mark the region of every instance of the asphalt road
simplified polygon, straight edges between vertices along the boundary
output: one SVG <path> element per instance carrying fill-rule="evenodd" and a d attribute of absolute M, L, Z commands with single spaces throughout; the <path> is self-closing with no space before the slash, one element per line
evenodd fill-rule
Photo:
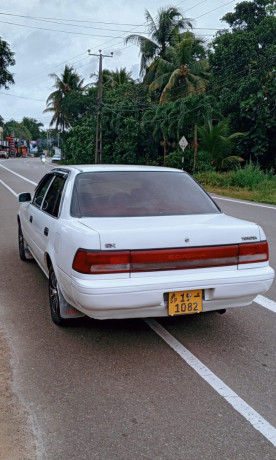
<path fill-rule="evenodd" d="M 276 371 L 275 348 L 276 288 L 276 283 L 264 297 L 273 301 L 271 310 L 255 302 L 252 306 L 229 310 L 225 315 L 213 314 L 162 319 L 148 323 L 142 320 L 96 321 L 85 317 L 73 327 L 59 328 L 51 322 L 48 303 L 47 279 L 35 263 L 23 263 L 18 257 L 16 213 L 18 205 L 15 193 L 34 190 L 34 185 L 51 165 L 44 165 L 36 158 L 0 160 L 0 308 L 2 327 L 9 339 L 14 375 L 13 390 L 28 410 L 37 444 L 37 459 L 70 460 L 138 460 L 259 459 L 275 460 L 276 456 Z M 276 270 L 276 208 L 223 200 L 218 197 L 217 202 L 225 213 L 262 224 L 270 244 L 271 264 Z M 7 168 L 24 177 L 13 174 Z"/>

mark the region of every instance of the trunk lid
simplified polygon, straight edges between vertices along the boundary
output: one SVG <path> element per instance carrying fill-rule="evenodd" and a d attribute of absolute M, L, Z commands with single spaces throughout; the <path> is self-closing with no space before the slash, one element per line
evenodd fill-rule
<path fill-rule="evenodd" d="M 261 229 L 257 224 L 251 222 L 240 220 L 221 213 L 215 214 L 180 216 L 137 217 L 103 218 L 81 218 L 78 223 L 95 231 L 99 234 L 101 250 L 131 250 L 169 248 L 178 248 L 208 246 L 227 245 L 265 240 L 265 236 Z"/>

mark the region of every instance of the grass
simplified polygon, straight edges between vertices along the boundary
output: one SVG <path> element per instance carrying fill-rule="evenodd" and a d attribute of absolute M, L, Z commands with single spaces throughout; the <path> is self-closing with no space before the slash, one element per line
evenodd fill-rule
<path fill-rule="evenodd" d="M 250 201 L 269 204 L 276 205 L 276 176 L 271 171 L 267 173 L 260 170 L 259 166 L 253 165 L 247 165 L 246 167 L 237 171 L 225 172 L 226 173 L 210 172 L 199 172 L 194 175 L 195 179 L 209 192 L 224 196 Z"/>

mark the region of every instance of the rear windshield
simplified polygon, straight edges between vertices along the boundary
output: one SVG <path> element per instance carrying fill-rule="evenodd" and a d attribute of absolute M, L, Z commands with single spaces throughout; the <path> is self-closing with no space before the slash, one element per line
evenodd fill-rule
<path fill-rule="evenodd" d="M 71 206 L 71 215 L 75 217 L 111 217 L 177 215 L 184 215 L 214 213 L 220 212 L 218 208 L 208 195 L 202 189 L 187 173 L 179 171 L 114 171 L 110 172 L 97 172 L 81 173 L 76 177 Z"/>

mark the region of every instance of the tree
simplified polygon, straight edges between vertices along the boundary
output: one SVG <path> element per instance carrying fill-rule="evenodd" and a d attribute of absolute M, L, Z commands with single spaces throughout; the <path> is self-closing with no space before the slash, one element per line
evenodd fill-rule
<path fill-rule="evenodd" d="M 176 155 L 178 159 L 184 156 L 179 146 L 179 141 L 184 134 L 189 145 L 185 152 L 185 158 L 187 158 L 187 151 L 189 151 L 189 160 L 185 164 L 185 169 L 192 170 L 193 168 L 192 148 L 194 147 L 194 127 L 203 125 L 206 118 L 214 118 L 218 116 L 218 104 L 214 97 L 204 94 L 193 94 L 182 99 L 164 104 L 152 105 L 144 114 L 142 123 L 147 124 L 149 132 L 152 132 L 153 139 L 158 142 L 160 149 L 160 157 L 163 157 L 160 163 L 167 161 L 168 156 L 172 155 Z M 182 167 L 180 162 L 177 167 Z M 171 164 L 175 164 L 173 161 Z"/>
<path fill-rule="evenodd" d="M 13 75 L 9 72 L 8 67 L 10 66 L 14 66 L 15 64 L 14 54 L 10 49 L 9 44 L 0 38 L 0 88 L 3 87 L 6 89 L 9 89 L 9 85 L 14 84 L 14 82 Z"/>
<path fill-rule="evenodd" d="M 38 122 L 36 119 L 27 117 L 24 117 L 22 121 L 22 123 L 28 130 L 31 134 L 31 138 L 34 140 L 36 140 L 41 137 L 41 133 L 40 129 L 44 126 L 43 123 Z"/>
<path fill-rule="evenodd" d="M 248 133 L 246 145 L 255 160 L 267 168 L 272 168 L 276 169 L 276 158 L 275 154 L 276 150 L 276 106 L 275 102 L 276 98 L 276 72 L 273 72 L 267 79 L 264 85 L 260 90 L 253 94 L 245 101 L 241 103 L 241 120 Z M 250 156 L 246 158 L 250 161 Z"/>
<path fill-rule="evenodd" d="M 80 124 L 72 128 L 68 134 L 63 150 L 66 158 L 70 163 L 75 164 L 89 164 L 94 163 L 95 138 L 96 122 L 95 118 L 91 117 L 87 117 L 83 119 L 81 126 Z"/>
<path fill-rule="evenodd" d="M 268 16 L 273 16 L 275 9 L 274 0 L 256 0 L 252 1 L 244 1 L 236 5 L 235 12 L 227 13 L 222 19 L 227 22 L 233 30 L 255 30 L 256 26 L 260 25 Z"/>
<path fill-rule="evenodd" d="M 151 15 L 148 10 L 145 11 L 146 27 L 151 38 L 148 38 L 141 35 L 135 34 L 130 35 L 126 38 L 125 43 L 131 42 L 140 46 L 141 62 L 140 71 L 141 75 L 149 64 L 151 64 L 153 59 L 158 56 L 163 57 L 167 48 L 171 43 L 174 36 L 176 34 L 188 27 L 192 27 L 191 22 L 187 19 L 185 19 L 179 9 L 175 7 L 159 8 L 156 21 Z"/>
<path fill-rule="evenodd" d="M 255 96 L 268 86 L 272 89 L 266 93 L 266 104 L 268 108 L 273 106 L 273 85 L 275 85 L 275 78 L 270 81 L 270 77 L 275 71 L 276 20 L 275 13 L 276 9 L 274 0 L 254 0 L 242 2 L 236 5 L 234 12 L 226 14 L 222 19 L 230 26 L 231 30 L 225 30 L 219 33 L 212 43 L 209 58 L 211 69 L 211 76 L 209 85 L 210 91 L 220 99 L 222 114 L 229 119 L 232 132 L 241 131 L 246 132 L 250 131 L 251 135 L 240 139 L 237 144 L 237 153 L 246 160 L 254 159 L 266 167 L 266 161 L 273 154 L 267 152 L 268 145 L 264 136 L 258 137 L 258 150 L 254 149 L 256 145 L 252 138 L 252 134 L 260 130 L 261 125 L 257 126 L 257 118 L 250 120 L 243 109 L 248 106 L 247 101 L 253 110 L 253 100 L 257 104 L 258 100 Z M 272 133 L 270 128 L 270 136 L 276 136 L 276 131 Z M 257 105 L 254 112 L 258 115 Z M 262 132 L 266 131 L 265 125 Z M 264 101 L 261 106 L 264 107 Z"/>
<path fill-rule="evenodd" d="M 12 134 L 17 138 L 23 139 L 29 142 L 32 138 L 31 132 L 28 129 L 21 121 L 21 123 L 14 120 L 9 120 L 11 121 L 6 122 L 4 126 L 4 138 L 9 136 Z"/>
<path fill-rule="evenodd" d="M 132 83 L 133 85 L 134 81 L 131 76 L 131 72 L 128 72 L 125 67 L 124 68 L 116 69 L 115 71 L 111 71 L 107 69 L 103 69 L 102 78 L 103 76 L 103 87 L 107 89 L 111 89 L 115 87 L 123 85 L 127 83 Z M 97 76 L 98 79 L 98 74 L 94 74 L 91 76 Z M 98 80 L 96 84 L 97 86 L 98 82 Z"/>
<path fill-rule="evenodd" d="M 66 65 L 62 74 L 61 77 L 54 73 L 50 74 L 50 77 L 55 79 L 54 87 L 57 89 L 49 95 L 47 101 L 47 107 L 43 112 L 54 112 L 50 125 L 51 126 L 55 124 L 57 130 L 60 126 L 63 132 L 65 128 L 71 128 L 71 115 L 70 111 L 66 110 L 65 105 L 65 101 L 67 96 L 73 92 L 82 94 L 86 88 L 83 84 L 83 81 L 77 73 L 73 68 Z"/>
<path fill-rule="evenodd" d="M 210 119 L 206 121 L 205 126 L 198 127 L 199 137 L 199 145 L 201 150 L 209 153 L 211 165 L 218 169 L 226 167 L 232 164 L 237 164 L 245 160 L 240 157 L 231 155 L 234 145 L 234 140 L 239 137 L 245 134 L 238 132 L 231 134 L 229 132 L 229 123 L 227 119 L 222 120 L 218 123 L 214 125 Z"/>
<path fill-rule="evenodd" d="M 103 163 L 136 163 L 143 164 L 150 161 L 157 156 L 158 144 L 152 139 L 152 127 L 142 122 L 142 117 L 149 104 L 145 86 L 140 84 L 127 83 L 112 87 L 103 87 L 103 94 L 102 121 L 103 143 Z M 64 152 L 67 159 L 73 163 L 93 163 L 94 159 L 96 124 L 96 111 L 90 110 L 93 115 L 81 117 L 71 130 L 65 134 L 66 139 L 64 147 Z M 95 92 L 96 88 L 90 88 L 89 93 Z"/>
<path fill-rule="evenodd" d="M 152 93 L 157 91 L 160 95 L 160 103 L 164 103 L 170 100 L 176 100 L 181 97 L 186 97 L 192 94 L 200 94 L 206 91 L 208 79 L 208 61 L 205 57 L 205 50 L 203 46 L 203 40 L 196 38 L 194 34 L 190 32 L 186 32 L 180 35 L 177 35 L 173 41 L 172 45 L 167 48 L 165 53 L 164 58 L 156 57 L 150 67 L 144 80 L 145 83 L 149 83 L 149 92 Z"/>

